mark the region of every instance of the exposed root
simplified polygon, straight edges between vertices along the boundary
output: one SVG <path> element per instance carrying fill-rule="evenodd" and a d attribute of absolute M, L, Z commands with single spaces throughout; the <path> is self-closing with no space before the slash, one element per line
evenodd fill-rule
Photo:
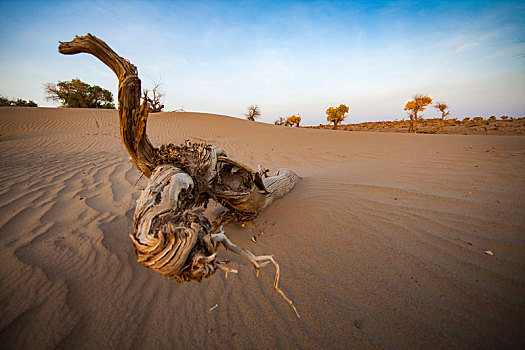
<path fill-rule="evenodd" d="M 258 256 L 256 257 L 257 261 L 270 261 L 274 266 L 276 270 L 276 272 L 274 282 L 274 288 L 284 299 L 293 309 L 297 317 L 300 318 L 300 317 L 297 310 L 293 304 L 293 303 L 284 293 L 278 286 L 278 284 L 280 273 L 280 268 L 276 261 L 274 260 L 273 256 Z"/>
<path fill-rule="evenodd" d="M 295 313 L 298 318 L 300 318 L 298 312 L 293 303 L 284 293 L 278 286 L 278 283 L 280 275 L 280 268 L 278 264 L 275 260 L 272 255 L 256 256 L 249 251 L 232 243 L 223 232 L 221 226 L 221 233 L 211 235 L 211 239 L 214 245 L 222 244 L 225 248 L 245 258 L 251 262 L 254 266 L 256 272 L 256 276 L 258 276 L 260 268 L 265 266 L 271 262 L 274 266 L 276 270 L 274 282 L 274 290 L 281 295 L 286 302 L 291 306 Z"/>
<path fill-rule="evenodd" d="M 215 264 L 217 268 L 217 269 L 225 271 L 225 275 L 226 279 L 228 277 L 228 273 L 233 273 L 237 274 L 238 272 L 238 270 L 230 268 L 226 266 L 221 264 L 222 263 L 217 263 Z"/>

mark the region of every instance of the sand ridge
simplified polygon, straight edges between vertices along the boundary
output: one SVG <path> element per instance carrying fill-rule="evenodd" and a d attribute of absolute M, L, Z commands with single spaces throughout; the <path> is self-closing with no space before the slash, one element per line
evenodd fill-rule
<path fill-rule="evenodd" d="M 146 182 L 133 167 L 119 138 L 117 111 L 76 109 L 0 108 L 0 287 L 0 342 L 10 348 L 234 348 L 451 348 L 517 348 L 523 344 L 525 228 L 525 141 L 524 137 L 364 133 L 279 127 L 216 115 L 166 112 L 149 116 L 148 134 L 154 145 L 191 139 L 221 146 L 231 157 L 254 168 L 260 164 L 273 170 L 288 166 L 303 178 L 291 193 L 262 212 L 252 226 L 229 225 L 224 229 L 232 241 L 258 254 L 273 254 L 282 267 L 281 288 L 297 305 L 300 320 L 272 289 L 273 271 L 265 268 L 257 279 L 249 263 L 221 249 L 220 254 L 232 261 L 231 267 L 239 269 L 239 275 L 218 274 L 202 283 L 179 285 L 138 265 L 129 238 L 135 201 Z"/>

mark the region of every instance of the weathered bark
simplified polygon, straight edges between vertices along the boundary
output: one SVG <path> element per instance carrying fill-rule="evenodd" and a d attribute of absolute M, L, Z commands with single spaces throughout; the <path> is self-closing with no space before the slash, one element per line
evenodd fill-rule
<path fill-rule="evenodd" d="M 412 132 L 417 133 L 417 121 L 418 119 L 417 112 L 418 111 L 414 112 L 409 115 L 410 119 L 409 129 L 409 133 Z"/>
<path fill-rule="evenodd" d="M 59 46 L 59 52 L 68 55 L 82 53 L 89 53 L 96 57 L 109 67 L 116 75 L 119 81 L 118 96 L 120 131 L 122 140 L 129 154 L 134 165 L 145 175 L 149 177 L 155 167 L 154 160 L 155 150 L 146 135 L 146 126 L 148 111 L 148 105 L 146 101 L 141 105 L 140 103 L 141 91 L 141 82 L 138 76 L 137 68 L 127 60 L 119 56 L 104 42 L 91 34 L 80 37 L 76 36 L 74 40 L 70 42 L 61 42 Z"/>
<path fill-rule="evenodd" d="M 235 272 L 215 257 L 219 243 L 251 261 L 256 270 L 270 262 L 276 267 L 274 289 L 295 309 L 292 303 L 278 287 L 279 267 L 272 256 L 256 256 L 230 242 L 223 233 L 219 221 L 213 227 L 222 232 L 214 233 L 210 222 L 203 213 L 203 208 L 210 198 L 231 209 L 229 218 L 255 217 L 258 212 L 293 189 L 299 177 L 290 169 L 280 169 L 271 177 L 266 177 L 266 171 L 255 172 L 246 166 L 230 159 L 222 149 L 210 145 L 187 143 L 180 145 L 164 145 L 157 149 L 152 146 L 146 135 L 146 127 L 148 112 L 147 98 L 140 104 L 141 83 L 135 66 L 117 54 L 100 39 L 89 34 L 59 45 L 59 52 L 65 54 L 90 53 L 110 67 L 119 79 L 119 120 L 122 140 L 136 168 L 150 179 L 138 200 L 134 216 L 133 233 L 130 237 L 134 245 L 138 263 L 179 282 L 199 281 L 212 275 L 219 269 L 227 272 Z"/>

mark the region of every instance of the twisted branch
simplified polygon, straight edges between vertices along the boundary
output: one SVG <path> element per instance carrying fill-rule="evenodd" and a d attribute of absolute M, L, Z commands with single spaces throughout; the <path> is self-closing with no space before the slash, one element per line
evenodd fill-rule
<path fill-rule="evenodd" d="M 138 76 L 137 68 L 127 60 L 117 55 L 105 42 L 90 34 L 81 37 L 77 36 L 71 42 L 61 42 L 59 46 L 59 52 L 66 55 L 82 53 L 89 53 L 96 57 L 109 67 L 117 76 L 119 83 L 118 92 L 119 114 L 120 131 L 122 140 L 131 158 L 134 165 L 149 178 L 155 166 L 154 162 L 155 150 L 146 135 L 146 127 L 148 112 L 148 105 L 146 101 L 140 104 L 141 92 L 141 82 Z"/>

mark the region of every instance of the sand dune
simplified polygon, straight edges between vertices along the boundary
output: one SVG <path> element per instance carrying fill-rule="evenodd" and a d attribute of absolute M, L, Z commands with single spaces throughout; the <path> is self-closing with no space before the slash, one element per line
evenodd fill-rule
<path fill-rule="evenodd" d="M 281 287 L 299 309 L 300 319 L 272 288 L 273 269 L 265 268 L 257 279 L 250 264 L 221 249 L 220 254 L 232 261 L 231 267 L 240 269 L 238 276 L 219 273 L 200 284 L 177 284 L 137 264 L 129 237 L 135 201 L 145 182 L 130 162 L 119 137 L 117 111 L 77 109 L 0 108 L 0 342 L 3 348 L 23 349 L 74 348 L 309 348 L 521 348 L 525 342 L 525 203 L 525 137 L 516 136 L 421 135 L 344 132 L 280 127 L 215 115 L 192 113 L 162 113 L 149 117 L 148 133 L 153 144 L 179 143 L 187 139 L 220 145 L 233 158 L 255 168 L 259 164 L 270 168 L 289 167 L 303 178 L 293 192 L 263 211 L 252 226 L 229 225 L 224 229 L 232 241 L 258 254 L 273 254 L 282 267 Z"/>

